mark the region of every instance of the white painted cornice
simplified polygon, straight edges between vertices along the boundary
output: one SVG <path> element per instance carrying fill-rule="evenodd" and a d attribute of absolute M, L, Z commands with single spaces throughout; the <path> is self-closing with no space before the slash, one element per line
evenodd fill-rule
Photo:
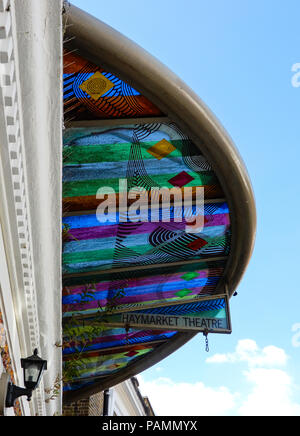
<path fill-rule="evenodd" d="M 35 392 L 33 398 L 32 413 L 42 415 L 51 415 L 61 412 L 61 395 L 47 403 L 44 387 L 51 388 L 57 376 L 61 376 L 61 349 L 54 344 L 61 341 L 61 208 L 62 90 L 62 24 L 61 20 L 62 0 L 0 0 L 0 140 L 1 214 L 0 216 L 9 273 L 17 334 L 22 358 L 32 353 L 34 348 L 38 348 L 40 355 L 48 361 L 48 369 L 39 388 Z M 16 343 L 11 322 L 7 324 L 9 335 L 14 336 L 11 340 L 11 346 Z M 19 375 L 19 363 L 16 358 L 13 365 Z M 12 359 L 18 354 L 11 349 Z M 4 310 L 9 309 L 5 304 Z"/>

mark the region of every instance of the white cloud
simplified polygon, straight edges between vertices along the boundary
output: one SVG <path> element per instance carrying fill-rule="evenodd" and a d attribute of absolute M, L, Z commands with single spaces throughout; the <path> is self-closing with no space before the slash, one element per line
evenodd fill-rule
<path fill-rule="evenodd" d="M 243 402 L 241 406 L 238 410 L 239 414 L 245 416 L 300 416 L 300 405 L 292 401 L 293 393 L 293 386 L 291 378 L 285 371 L 277 369 L 255 368 L 251 368 L 250 370 L 245 372 L 246 379 L 253 385 L 251 392 Z"/>
<path fill-rule="evenodd" d="M 288 360 L 288 356 L 284 350 L 272 345 L 260 349 L 255 341 L 250 339 L 239 340 L 234 353 L 216 354 L 205 361 L 208 363 L 235 363 L 242 362 L 247 364 L 248 370 L 242 372 L 242 375 L 251 386 L 250 391 L 245 398 L 241 400 L 241 406 L 237 409 L 237 413 L 244 416 L 273 416 L 284 415 L 291 416 L 300 415 L 300 404 L 293 403 L 293 384 L 291 378 L 286 371 L 277 368 L 284 368 Z"/>
<path fill-rule="evenodd" d="M 236 395 L 231 393 L 226 387 L 213 388 L 206 386 L 201 381 L 193 384 L 184 382 L 176 383 L 170 379 L 161 377 L 151 381 L 145 381 L 143 377 L 139 376 L 140 387 L 143 394 L 148 396 L 154 410 L 157 416 L 207 416 L 224 415 L 235 407 Z"/>
<path fill-rule="evenodd" d="M 239 393 L 231 391 L 229 386 L 212 387 L 208 386 L 202 381 L 194 383 L 175 382 L 168 378 L 159 378 L 146 382 L 143 377 L 139 376 L 141 390 L 143 394 L 148 396 L 155 411 L 158 416 L 217 416 L 221 415 L 264 416 L 300 416 L 300 403 L 295 402 L 293 398 L 295 387 L 292 379 L 285 369 L 289 357 L 284 350 L 272 345 L 260 349 L 255 341 L 250 339 L 239 340 L 234 353 L 216 354 L 206 360 L 207 363 L 221 364 L 226 363 L 243 363 L 247 368 L 236 372 L 236 376 L 242 379 Z M 226 374 L 224 370 L 224 380 L 226 380 Z"/>
<path fill-rule="evenodd" d="M 206 360 L 207 363 L 228 363 L 245 362 L 251 367 L 283 367 L 287 364 L 288 357 L 284 350 L 273 345 L 267 346 L 262 349 L 260 349 L 254 340 L 249 339 L 239 340 L 234 353 L 230 353 L 222 354 L 216 354 Z"/>

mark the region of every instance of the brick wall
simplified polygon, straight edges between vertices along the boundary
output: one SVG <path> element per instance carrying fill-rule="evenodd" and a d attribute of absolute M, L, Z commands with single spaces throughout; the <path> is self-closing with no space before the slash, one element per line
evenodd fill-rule
<path fill-rule="evenodd" d="M 66 416 L 88 416 L 89 406 L 89 398 L 85 399 L 83 399 L 65 406 L 63 406 L 63 415 Z"/>
<path fill-rule="evenodd" d="M 63 406 L 63 415 L 66 416 L 102 416 L 103 406 L 103 392 L 94 395 L 86 399 L 83 399 L 68 405 Z"/>

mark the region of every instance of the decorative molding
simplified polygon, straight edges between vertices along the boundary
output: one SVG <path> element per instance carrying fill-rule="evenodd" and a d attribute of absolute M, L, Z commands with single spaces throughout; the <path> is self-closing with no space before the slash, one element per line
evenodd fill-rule
<path fill-rule="evenodd" d="M 22 285 L 26 309 L 30 344 L 30 349 L 40 348 L 40 334 L 37 304 L 37 296 L 34 275 L 34 269 L 32 251 L 32 243 L 30 231 L 30 222 L 27 192 L 25 166 L 25 158 L 23 154 L 24 146 L 23 142 L 22 111 L 21 100 L 19 88 L 18 66 L 17 62 L 18 56 L 16 48 L 15 50 L 16 36 L 14 26 L 14 18 L 11 9 L 11 2 L 8 0 L 0 0 L 0 85 L 2 93 L 2 105 L 4 113 L 6 125 L 6 132 L 13 196 L 14 208 L 17 225 L 17 232 L 13 236 L 17 243 L 21 260 L 21 265 Z M 43 382 L 35 392 L 35 402 L 37 406 L 36 414 L 45 415 L 45 408 Z"/>

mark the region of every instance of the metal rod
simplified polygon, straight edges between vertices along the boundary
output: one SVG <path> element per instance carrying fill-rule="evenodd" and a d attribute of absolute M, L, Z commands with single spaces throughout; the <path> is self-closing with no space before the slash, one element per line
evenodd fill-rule
<path fill-rule="evenodd" d="M 91 127 L 106 127 L 118 125 L 124 125 L 151 124 L 155 123 L 159 124 L 171 122 L 169 118 L 164 116 L 159 117 L 149 118 L 139 118 L 117 119 L 93 120 L 75 121 L 69 122 L 67 128 L 78 128 L 82 127 L 86 128 Z"/>

